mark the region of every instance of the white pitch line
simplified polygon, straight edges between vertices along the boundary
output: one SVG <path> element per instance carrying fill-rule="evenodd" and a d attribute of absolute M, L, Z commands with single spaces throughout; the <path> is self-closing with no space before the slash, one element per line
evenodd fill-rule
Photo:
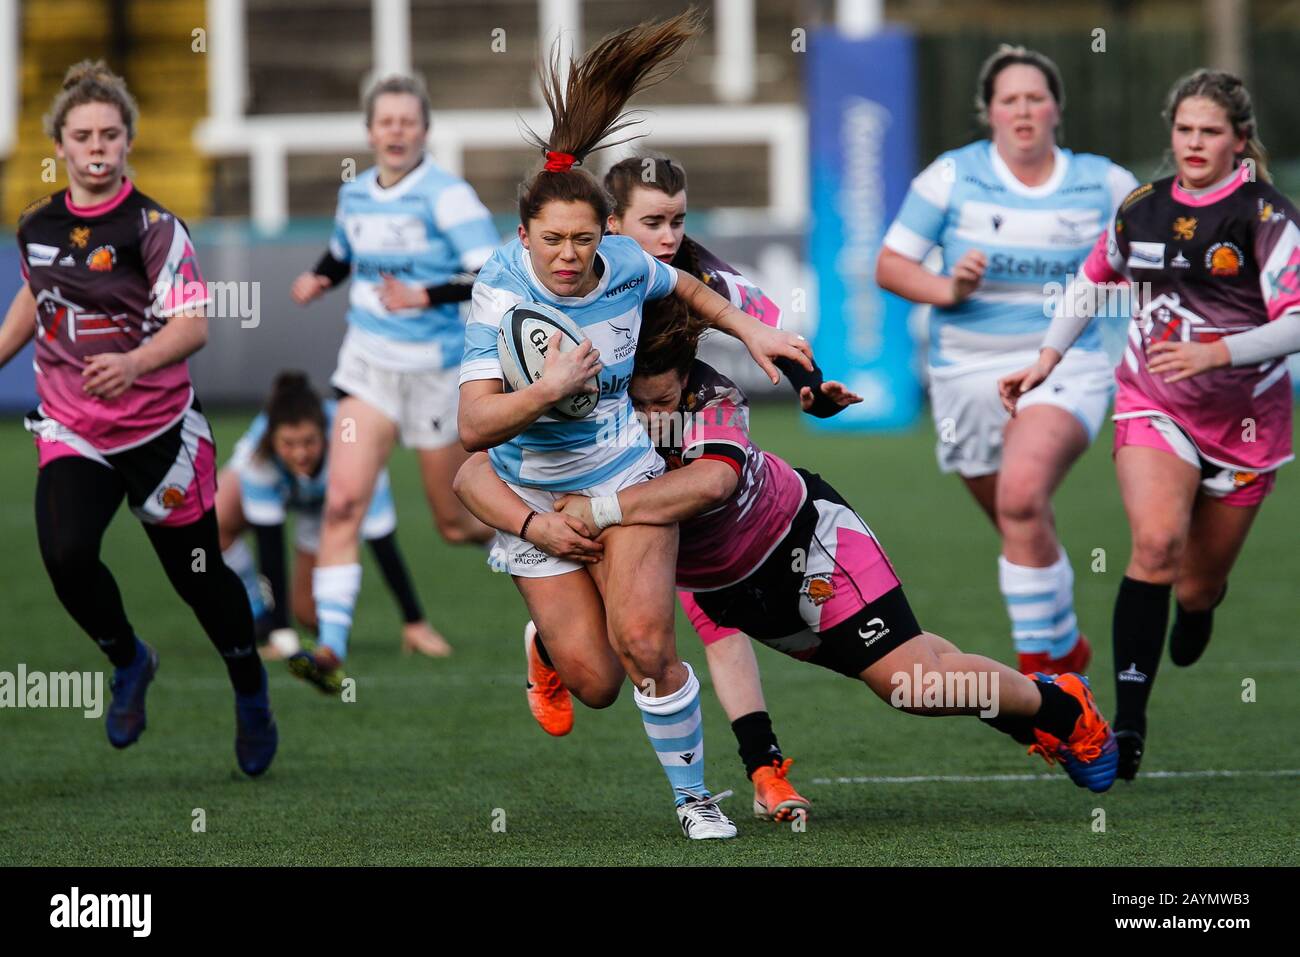
<path fill-rule="evenodd" d="M 909 776 L 856 776 L 852 777 L 816 778 L 811 780 L 811 784 L 904 784 L 927 783 L 974 783 L 1069 780 L 1064 774 L 1037 774 L 951 775 Z M 1211 770 L 1139 772 L 1138 776 L 1145 779 L 1203 778 L 1224 777 L 1287 777 L 1300 776 L 1300 769 L 1278 769 L 1274 770 Z"/>

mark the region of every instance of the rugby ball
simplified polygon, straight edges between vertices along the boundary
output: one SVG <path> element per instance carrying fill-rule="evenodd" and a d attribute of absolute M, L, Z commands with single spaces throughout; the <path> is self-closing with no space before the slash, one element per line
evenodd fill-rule
<path fill-rule="evenodd" d="M 561 333 L 560 347 L 562 352 L 571 351 L 587 340 L 579 326 L 559 310 L 541 303 L 524 302 L 515 305 L 502 316 L 498 334 L 498 351 L 506 391 L 520 391 L 541 378 L 549 341 L 557 331 Z M 598 394 L 580 393 L 561 400 L 550 408 L 550 413 L 560 418 L 581 419 L 593 413 L 599 398 Z M 590 388 L 599 389 L 599 379 L 593 376 L 587 381 Z"/>

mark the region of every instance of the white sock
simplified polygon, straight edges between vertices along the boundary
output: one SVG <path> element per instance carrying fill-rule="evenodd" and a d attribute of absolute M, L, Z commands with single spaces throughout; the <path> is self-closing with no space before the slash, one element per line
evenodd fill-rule
<path fill-rule="evenodd" d="M 642 714 L 643 726 L 674 791 L 675 801 L 679 806 L 689 799 L 687 792 L 707 796 L 704 781 L 704 752 L 702 719 L 698 681 L 690 665 L 682 662 L 688 673 L 687 682 L 674 693 L 660 697 L 650 697 L 634 690 L 634 699 Z"/>
<path fill-rule="evenodd" d="M 356 599 L 360 589 L 362 569 L 359 563 L 337 566 L 317 566 L 313 572 L 313 595 L 316 607 L 320 643 L 329 648 L 341 659 L 346 658 L 348 642 Z"/>
<path fill-rule="evenodd" d="M 999 555 L 999 582 L 1012 626 L 1012 636 L 1017 652 L 1022 654 L 1045 653 L 1055 659 L 1070 653 L 1078 638 L 1077 621 L 1073 606 L 1073 571 L 1063 549 L 1054 565 L 1040 568 L 1018 565 Z"/>

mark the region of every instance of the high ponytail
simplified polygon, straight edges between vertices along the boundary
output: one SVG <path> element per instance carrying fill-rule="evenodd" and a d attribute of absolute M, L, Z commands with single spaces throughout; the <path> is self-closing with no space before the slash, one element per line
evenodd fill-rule
<path fill-rule="evenodd" d="M 606 140 L 638 122 L 638 118 L 622 111 L 630 97 L 670 76 L 680 64 L 668 62 L 701 31 L 701 17 L 693 8 L 663 22 L 648 22 L 605 38 L 578 61 L 570 61 L 567 80 L 562 79 L 562 60 L 558 43 L 549 60 L 539 66 L 542 94 L 552 120 L 552 129 L 546 138 L 527 128 L 526 139 L 545 154 L 546 165 L 520 186 L 518 199 L 520 222 L 526 226 L 548 202 L 582 201 L 591 205 L 602 225 L 609 212 L 608 199 L 594 176 L 578 168 L 593 151 L 635 139 L 634 135 L 611 141 Z"/>
<path fill-rule="evenodd" d="M 306 421 L 314 422 L 325 433 L 326 425 L 323 403 L 319 395 L 312 387 L 306 373 L 298 370 L 284 370 L 277 375 L 264 411 L 267 418 L 267 425 L 257 448 L 257 456 L 268 461 L 274 457 L 273 438 L 276 431 L 280 426 L 297 424 Z"/>

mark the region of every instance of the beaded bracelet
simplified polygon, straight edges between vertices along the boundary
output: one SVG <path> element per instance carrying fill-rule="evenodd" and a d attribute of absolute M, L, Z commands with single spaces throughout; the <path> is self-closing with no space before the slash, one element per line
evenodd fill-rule
<path fill-rule="evenodd" d="M 536 510 L 532 510 L 525 520 L 519 533 L 519 537 L 526 540 L 526 532 L 532 520 L 539 514 Z"/>

